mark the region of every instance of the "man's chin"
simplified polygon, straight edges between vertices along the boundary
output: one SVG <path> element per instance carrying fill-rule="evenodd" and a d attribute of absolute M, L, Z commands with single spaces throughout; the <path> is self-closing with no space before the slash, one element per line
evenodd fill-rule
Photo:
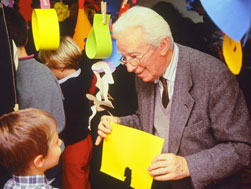
<path fill-rule="evenodd" d="M 151 78 L 141 77 L 140 78 L 145 82 L 152 82 L 153 80 Z"/>

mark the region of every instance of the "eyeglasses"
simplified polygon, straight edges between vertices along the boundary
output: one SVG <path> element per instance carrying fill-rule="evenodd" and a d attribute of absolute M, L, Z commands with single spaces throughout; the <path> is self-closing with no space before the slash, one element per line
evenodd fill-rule
<path fill-rule="evenodd" d="M 142 59 L 149 50 L 151 46 L 143 53 L 144 54 L 140 57 L 138 57 L 135 55 L 130 57 L 130 58 L 128 61 L 127 58 L 125 56 L 121 56 L 121 57 L 118 61 L 119 63 L 125 66 L 128 64 L 132 65 L 130 66 L 138 67 L 136 66 L 140 65 Z"/>

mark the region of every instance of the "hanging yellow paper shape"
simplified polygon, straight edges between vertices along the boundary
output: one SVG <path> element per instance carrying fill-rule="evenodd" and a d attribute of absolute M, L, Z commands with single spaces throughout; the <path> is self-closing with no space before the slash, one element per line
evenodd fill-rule
<path fill-rule="evenodd" d="M 35 47 L 37 51 L 42 50 L 54 50 L 58 49 L 60 41 L 60 36 L 58 18 L 55 9 L 34 9 L 32 13 L 32 29 Z"/>
<path fill-rule="evenodd" d="M 237 75 L 240 73 L 242 66 L 242 47 L 240 42 L 237 42 L 226 35 L 224 36 L 223 47 L 223 53 L 226 63 L 228 66 L 230 70 L 233 74 Z"/>

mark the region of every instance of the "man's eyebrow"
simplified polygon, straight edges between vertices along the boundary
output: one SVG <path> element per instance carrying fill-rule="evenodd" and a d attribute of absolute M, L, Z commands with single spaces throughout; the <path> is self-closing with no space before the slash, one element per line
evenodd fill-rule
<path fill-rule="evenodd" d="M 140 55 L 142 53 L 138 52 L 132 51 L 134 52 L 130 52 L 126 54 L 129 55 L 134 55 L 132 54 Z"/>
<path fill-rule="evenodd" d="M 124 54 L 119 51 L 118 52 L 123 56 L 130 56 L 134 54 L 139 55 L 142 53 L 140 52 L 136 52 L 134 51 L 128 52 L 125 54 Z"/>

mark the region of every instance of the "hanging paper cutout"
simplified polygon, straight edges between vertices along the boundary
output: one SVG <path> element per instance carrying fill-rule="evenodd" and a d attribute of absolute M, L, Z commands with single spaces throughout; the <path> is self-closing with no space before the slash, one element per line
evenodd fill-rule
<path fill-rule="evenodd" d="M 108 62 L 110 61 L 103 60 L 103 62 L 105 62 L 109 67 L 112 74 L 114 72 L 116 68 L 113 62 Z M 97 72 L 101 73 L 105 71 L 101 68 L 100 68 L 96 70 L 95 71 L 95 67 L 93 68 L 94 70 L 92 71 Z"/>
<path fill-rule="evenodd" d="M 111 108 L 115 108 L 114 107 L 111 102 L 112 101 L 102 101 L 98 99 L 94 95 L 88 94 L 86 94 L 86 96 L 91 102 L 92 100 L 97 111 L 102 111 L 106 110 L 105 107 L 106 106 Z"/>
<path fill-rule="evenodd" d="M 31 6 L 32 2 L 32 0 L 19 0 L 18 5 L 20 14 L 23 16 L 26 22 L 26 24 L 28 24 L 32 17 L 32 10 L 33 10 Z"/>
<path fill-rule="evenodd" d="M 93 101 L 93 106 L 91 106 L 92 114 L 89 118 L 89 124 L 88 129 L 91 130 L 91 121 L 96 114 L 97 111 L 103 111 L 107 109 L 105 107 L 115 108 L 114 107 L 111 102 L 111 101 L 108 100 L 106 101 L 99 100 L 98 98 L 90 94 L 86 94 L 87 99 L 91 101 Z M 108 112 L 110 113 L 109 110 Z"/>
<path fill-rule="evenodd" d="M 85 45 L 85 41 L 84 39 L 88 37 L 88 35 L 90 32 L 92 27 L 86 14 L 84 10 L 85 9 L 78 9 L 78 14 L 77 21 L 75 29 L 75 32 L 73 36 L 73 39 L 77 44 L 80 47 L 81 51 L 84 49 Z"/>
<path fill-rule="evenodd" d="M 87 39 L 86 46 L 86 55 L 91 59 L 95 59 L 93 58 L 100 59 L 107 58 L 111 55 L 112 51 L 112 42 L 110 33 L 109 28 L 109 22 L 103 23 L 104 19 L 102 14 L 95 14 L 94 16 L 93 27 L 91 30 Z M 106 18 L 105 18 L 108 22 L 110 19 L 110 15 L 106 15 Z"/>
<path fill-rule="evenodd" d="M 89 21 L 88 17 L 85 12 L 84 7 L 85 0 L 79 0 L 79 5 L 77 21 L 74 34 L 73 37 L 73 39 L 80 48 L 82 52 L 85 47 L 85 43 L 86 44 L 85 40 L 88 36 L 90 32 L 92 27 Z"/>
<path fill-rule="evenodd" d="M 226 35 L 224 36 L 223 47 L 223 54 L 226 62 L 230 70 L 233 74 L 237 75 L 240 73 L 242 66 L 242 47 L 240 42 L 235 42 L 237 41 L 233 40 Z"/>
<path fill-rule="evenodd" d="M 130 172 L 129 178 L 131 178 L 131 187 L 138 189 L 144 188 L 151 188 L 153 177 L 150 176 L 147 169 L 151 164 L 156 155 L 160 154 L 164 143 L 164 139 L 136 129 L 114 123 L 110 123 L 112 127 L 111 133 L 104 139 L 102 156 L 101 171 L 114 177 L 120 180 L 124 181 L 125 179 L 124 174 Z"/>
<path fill-rule="evenodd" d="M 109 84 L 114 84 L 114 82 L 111 71 L 109 66 L 106 62 L 100 61 L 96 63 L 92 66 L 92 69 L 97 78 L 97 81 L 96 86 L 99 90 L 101 98 L 99 99 L 103 99 L 108 100 L 108 96 Z M 99 73 L 93 70 L 100 70 L 100 69 L 104 70 L 105 74 L 101 77 Z"/>
<path fill-rule="evenodd" d="M 48 0 L 40 0 L 41 7 L 44 7 L 44 9 L 34 9 L 32 13 L 32 29 L 35 47 L 37 51 L 42 50 L 54 50 L 58 49 L 60 41 L 60 37 L 59 26 L 58 17 L 55 9 L 50 9 L 50 1 Z"/>
<path fill-rule="evenodd" d="M 58 18 L 55 9 L 34 9 L 32 15 L 32 29 L 35 47 L 37 51 L 44 49 L 45 50 L 54 50 L 58 49 L 60 41 L 60 36 Z"/>
<path fill-rule="evenodd" d="M 92 114 L 89 118 L 89 125 L 88 127 L 91 131 L 91 121 L 96 114 L 97 111 L 104 111 L 104 110 L 108 111 L 109 114 L 112 115 L 105 107 L 107 107 L 114 108 L 110 100 L 109 99 L 109 93 L 108 95 L 109 88 L 109 84 L 113 84 L 114 82 L 111 70 L 109 66 L 106 62 L 100 61 L 93 64 L 92 69 L 97 79 L 96 86 L 99 91 L 97 93 L 95 98 L 93 95 L 87 94 L 86 97 L 91 101 L 93 101 L 93 106 L 91 106 Z M 103 70 L 104 72 L 103 76 L 101 78 L 100 74 L 100 70 Z M 99 71 L 94 71 L 97 70 Z"/>
<path fill-rule="evenodd" d="M 120 65 L 120 63 L 118 61 L 121 57 L 122 56 L 121 53 L 120 54 L 117 48 L 116 39 L 114 38 L 112 38 L 112 53 L 110 57 L 106 59 L 103 59 L 103 61 L 110 62 L 112 62 L 115 66 L 116 67 Z"/>
<path fill-rule="evenodd" d="M 210 17 L 214 22 L 223 32 L 236 41 L 240 41 L 246 32 L 250 29 L 251 19 L 251 1 L 249 0 L 226 0 L 222 1 L 214 0 L 201 0 L 201 3 L 206 11 Z"/>

